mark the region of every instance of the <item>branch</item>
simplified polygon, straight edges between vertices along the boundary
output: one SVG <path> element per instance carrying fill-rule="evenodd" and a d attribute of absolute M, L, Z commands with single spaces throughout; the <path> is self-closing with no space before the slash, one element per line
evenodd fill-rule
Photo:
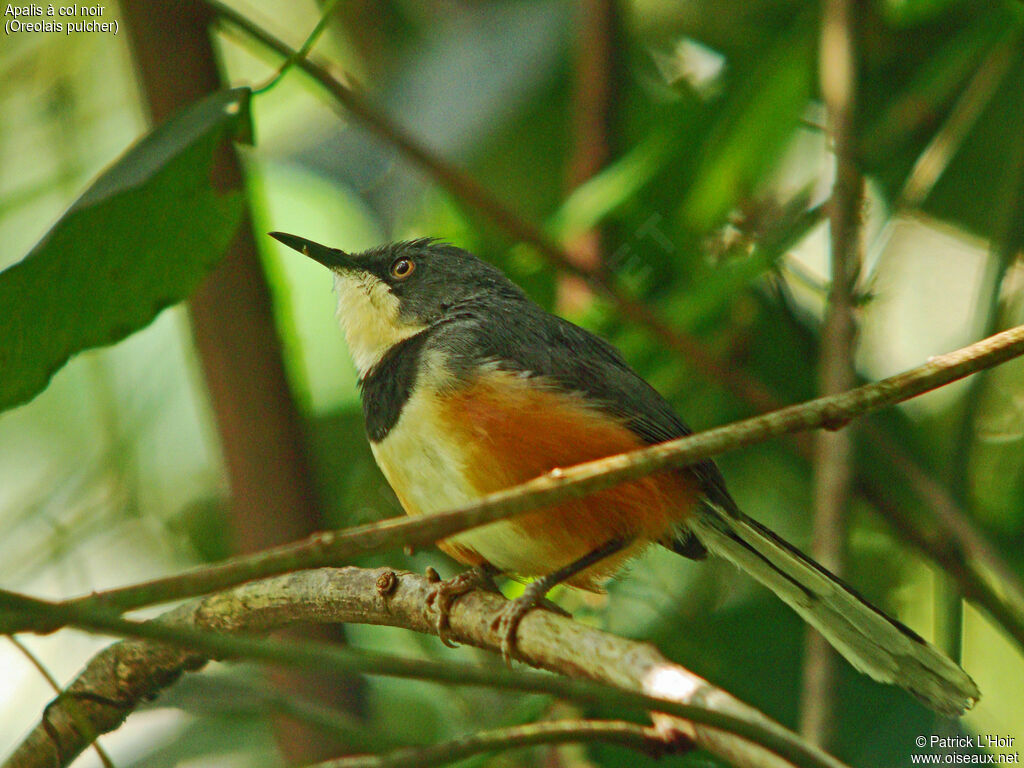
<path fill-rule="evenodd" d="M 151 623 L 130 622 L 95 607 L 71 610 L 74 625 L 92 631 L 130 635 L 139 638 L 118 643 L 99 653 L 64 693 L 48 707 L 43 719 L 6 763 L 4 768 L 29 768 L 67 764 L 89 744 L 75 724 L 69 706 L 81 717 L 87 717 L 97 735 L 118 727 L 135 706 L 174 682 L 181 673 L 200 668 L 207 659 L 244 656 L 274 663 L 353 673 L 376 674 L 544 693 L 577 701 L 654 710 L 655 727 L 664 742 L 672 744 L 681 737 L 737 765 L 764 768 L 842 768 L 842 764 L 758 712 L 680 666 L 669 662 L 651 645 L 623 639 L 542 610 L 529 613 L 518 630 L 518 650 L 528 664 L 582 680 L 535 673 L 393 657 L 352 648 L 297 641 L 286 643 L 240 636 L 300 622 L 355 622 L 403 627 L 425 633 L 435 633 L 434 617 L 427 605 L 434 582 L 418 575 L 383 569 L 342 568 L 300 572 L 253 583 L 176 608 Z M 507 602 L 497 595 L 476 590 L 457 600 L 450 617 L 453 636 L 463 643 L 500 653 L 502 636 L 493 626 Z"/>
<path fill-rule="evenodd" d="M 892 405 L 1024 354 L 1024 326 L 1017 326 L 954 352 L 932 358 L 928 363 L 881 381 L 668 442 L 550 472 L 526 483 L 482 497 L 477 503 L 460 509 L 426 516 L 394 518 L 373 524 L 320 534 L 307 540 L 168 577 L 61 602 L 35 601 L 43 609 L 26 613 L 24 597 L 0 590 L 0 633 L 7 634 L 23 631 L 53 631 L 68 623 L 76 610 L 99 606 L 124 610 L 212 592 L 245 582 L 294 570 L 338 564 L 348 558 L 405 545 L 426 546 L 460 531 L 573 498 L 577 498 L 666 469 L 684 467 L 726 451 L 756 444 L 781 435 L 821 427 L 838 430 L 855 417 Z"/>
<path fill-rule="evenodd" d="M 856 165 L 854 122 L 856 87 L 856 47 L 857 7 L 855 0 L 826 0 L 822 22 L 820 64 L 822 91 L 828 110 L 836 173 L 829 209 L 831 245 L 831 286 L 821 334 L 819 373 L 819 388 L 823 395 L 838 393 L 856 385 L 857 377 L 853 358 L 856 338 L 855 295 L 861 260 L 860 218 L 864 197 L 864 180 Z M 854 479 L 854 447 L 852 430 L 840 432 L 820 432 L 815 435 L 813 470 L 814 506 L 811 557 L 842 578 L 845 570 L 849 503 Z M 800 733 L 811 742 L 824 746 L 830 741 L 835 705 L 836 658 L 828 641 L 812 627 L 806 627 Z"/>

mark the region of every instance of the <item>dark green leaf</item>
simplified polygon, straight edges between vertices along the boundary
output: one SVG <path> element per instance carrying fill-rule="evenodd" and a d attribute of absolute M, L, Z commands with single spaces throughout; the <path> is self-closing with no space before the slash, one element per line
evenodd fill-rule
<path fill-rule="evenodd" d="M 23 260 L 0 273 L 0 409 L 10 408 L 35 396 L 73 355 L 88 348 L 114 343 L 151 322 L 162 309 L 185 298 L 222 255 L 241 219 L 244 201 L 240 190 L 217 190 L 211 178 L 215 147 L 227 136 L 245 135 L 248 127 L 248 88 L 215 93 L 153 130 L 100 177 Z"/>

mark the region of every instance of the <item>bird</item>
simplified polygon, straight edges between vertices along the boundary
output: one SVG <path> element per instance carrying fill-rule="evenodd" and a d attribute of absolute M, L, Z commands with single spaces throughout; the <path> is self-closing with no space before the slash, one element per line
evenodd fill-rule
<path fill-rule="evenodd" d="M 333 274 L 339 324 L 358 374 L 366 432 L 374 458 L 407 515 L 427 515 L 470 505 L 485 494 L 512 487 L 556 469 L 675 439 L 692 432 L 660 394 L 634 370 L 608 341 L 538 306 L 499 269 L 455 245 L 431 238 L 395 242 L 354 254 L 287 233 L 271 231 L 270 236 L 327 267 Z M 898 685 L 944 716 L 957 717 L 979 700 L 979 689 L 964 670 L 910 629 L 871 605 L 846 583 L 737 507 L 715 462 L 707 459 L 689 467 L 663 472 L 450 536 L 436 546 L 471 569 L 440 585 L 435 594 L 438 635 L 446 642 L 447 612 L 455 598 L 476 586 L 492 587 L 496 574 L 535 579 L 501 614 L 502 648 L 507 660 L 514 656 L 518 621 L 537 606 L 555 608 L 545 594 L 559 582 L 595 592 L 648 547 L 658 544 L 696 561 L 711 554 L 725 559 L 770 589 L 816 629 L 858 670 L 881 682 Z"/>

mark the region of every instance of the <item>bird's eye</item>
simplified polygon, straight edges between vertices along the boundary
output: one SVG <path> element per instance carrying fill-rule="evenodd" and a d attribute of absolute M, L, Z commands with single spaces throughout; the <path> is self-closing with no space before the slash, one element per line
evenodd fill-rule
<path fill-rule="evenodd" d="M 411 259 L 402 257 L 396 260 L 390 267 L 390 274 L 397 279 L 405 279 L 414 272 L 415 264 Z"/>

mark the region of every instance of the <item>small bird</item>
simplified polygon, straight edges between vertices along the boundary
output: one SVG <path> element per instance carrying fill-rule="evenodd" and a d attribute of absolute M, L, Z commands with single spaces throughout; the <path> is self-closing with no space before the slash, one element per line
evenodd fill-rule
<path fill-rule="evenodd" d="M 462 249 L 430 238 L 399 242 L 354 254 L 276 231 L 271 236 L 331 269 L 338 298 L 338 318 L 358 373 L 367 434 L 376 461 L 408 515 L 424 515 L 470 505 L 481 496 L 531 480 L 551 470 L 678 438 L 691 432 L 661 396 L 606 341 L 540 308 L 499 270 Z M 499 574 L 537 578 L 501 615 L 506 659 L 512 656 L 519 619 L 545 601 L 545 594 L 558 582 L 594 591 L 650 545 L 659 544 L 692 559 L 722 556 L 769 588 L 828 639 L 855 668 L 877 680 L 902 686 L 938 712 L 955 717 L 972 706 L 981 694 L 968 674 L 911 630 L 874 607 L 834 575 L 737 508 L 714 461 L 706 460 L 685 469 L 667 471 L 455 535 L 437 543 L 440 549 L 473 569 L 440 586 L 435 594 L 439 636 L 446 640 L 447 611 L 455 597 Z"/>

